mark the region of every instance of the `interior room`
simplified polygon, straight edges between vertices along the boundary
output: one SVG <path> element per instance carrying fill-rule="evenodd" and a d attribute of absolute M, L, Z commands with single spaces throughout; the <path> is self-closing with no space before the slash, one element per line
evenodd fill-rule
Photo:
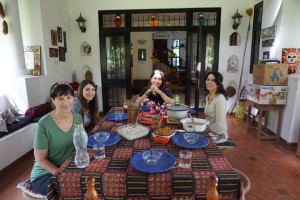
<path fill-rule="evenodd" d="M 67 0 L 63 1 L 57 0 L 46 1 L 36 0 L 0 0 L 0 71 L 0 174 L 1 180 L 0 199 L 24 199 L 24 192 L 16 186 L 29 179 L 34 161 L 34 141 L 38 121 L 45 115 L 51 112 L 49 92 L 52 85 L 57 82 L 68 82 L 75 91 L 83 80 L 92 80 L 95 84 L 100 121 L 89 134 L 94 133 L 98 130 L 117 133 L 117 128 L 107 121 L 107 115 L 114 113 L 119 108 L 123 111 L 134 104 L 139 97 L 148 94 L 140 92 L 150 83 L 152 71 L 161 70 L 166 78 L 166 86 L 172 94 L 175 104 L 186 105 L 192 118 L 207 119 L 205 114 L 206 100 L 208 93 L 205 76 L 209 72 L 219 72 L 224 77 L 222 82 L 227 96 L 226 105 L 226 122 L 230 144 L 224 146 L 215 144 L 209 132 L 202 133 L 210 142 L 207 147 L 201 147 L 196 156 L 205 157 L 211 170 L 198 169 L 198 158 L 193 158 L 191 171 L 181 170 L 177 165 L 180 157 L 172 138 L 163 147 L 155 145 L 154 136 L 149 132 L 149 146 L 115 155 L 126 148 L 136 148 L 137 143 L 121 141 L 116 148 L 108 148 L 108 157 L 111 163 L 100 175 L 96 173 L 96 190 L 101 198 L 112 197 L 129 198 L 130 188 L 126 186 L 124 194 L 116 192 L 110 194 L 103 191 L 104 171 L 108 174 L 114 172 L 111 168 L 113 158 L 124 159 L 128 153 L 130 157 L 145 149 L 167 150 L 178 159 L 176 166 L 168 171 L 155 175 L 191 173 L 192 191 L 168 188 L 155 194 L 151 189 L 150 172 L 145 177 L 149 191 L 131 194 L 131 199 L 145 195 L 145 199 L 152 197 L 170 199 L 177 198 L 204 199 L 209 189 L 208 179 L 211 174 L 219 178 L 219 184 L 216 188 L 220 199 L 300 199 L 300 193 L 298 187 L 300 183 L 300 117 L 299 113 L 300 89 L 299 51 L 300 41 L 299 36 L 300 0 L 251 0 L 247 1 L 233 0 L 221 1 L 217 0 L 177 1 L 165 0 L 141 1 Z M 230 190 L 222 178 L 227 177 L 227 169 L 237 177 L 239 188 Z M 6 127 L 13 124 L 4 119 L 4 114 L 9 112 L 25 124 L 12 130 Z M 81 181 L 83 189 L 78 197 L 65 195 L 59 186 L 55 190 L 61 199 L 83 198 L 83 194 L 86 190 L 86 181 Z M 168 124 L 167 118 L 161 118 L 159 123 L 165 122 L 171 130 L 184 129 L 181 122 Z M 127 161 L 124 176 L 128 178 L 128 173 L 137 169 Z M 207 179 L 203 190 L 199 189 L 204 183 L 199 183 L 197 178 L 200 173 Z M 60 172 L 67 170 L 72 159 L 69 158 Z M 176 185 L 172 176 L 172 187 Z M 217 152 L 213 151 L 206 148 L 215 148 Z M 223 165 L 217 162 L 224 160 Z M 93 148 L 88 148 L 89 154 Z M 139 114 L 135 119 L 140 120 Z"/>

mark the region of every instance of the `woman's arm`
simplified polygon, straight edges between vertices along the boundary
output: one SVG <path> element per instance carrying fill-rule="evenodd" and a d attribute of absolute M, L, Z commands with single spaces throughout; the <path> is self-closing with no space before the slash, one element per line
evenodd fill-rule
<path fill-rule="evenodd" d="M 136 103 L 140 104 L 139 105 L 144 102 L 145 98 L 149 97 L 148 96 L 152 91 L 153 90 L 149 88 L 149 89 L 142 90 L 141 94 L 140 95 L 136 100 Z M 143 92 L 144 91 L 146 92 Z"/>
<path fill-rule="evenodd" d="M 161 90 L 154 85 L 153 85 L 149 88 L 151 89 L 152 87 L 153 91 L 154 92 L 161 96 L 161 97 L 167 105 L 168 104 L 174 104 L 175 102 L 176 101 L 172 98 L 172 94 L 166 90 L 165 91 L 165 92 L 161 91 Z M 164 93 L 166 92 L 167 92 L 168 93 Z"/>
<path fill-rule="evenodd" d="M 35 159 L 41 167 L 48 171 L 49 173 L 54 174 L 55 174 L 55 173 L 58 169 L 58 167 L 54 165 L 51 161 L 48 160 L 48 149 L 42 150 L 38 149 L 34 149 L 34 155 Z"/>

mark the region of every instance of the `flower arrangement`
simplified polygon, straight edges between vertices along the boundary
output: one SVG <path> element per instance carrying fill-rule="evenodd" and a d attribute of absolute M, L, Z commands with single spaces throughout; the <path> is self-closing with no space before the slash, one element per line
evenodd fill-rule
<path fill-rule="evenodd" d="M 158 103 L 159 104 L 155 104 L 155 102 L 147 98 L 144 101 L 145 103 L 148 107 L 151 114 L 162 116 L 167 114 L 166 108 L 167 106 L 165 104 L 161 105 Z"/>

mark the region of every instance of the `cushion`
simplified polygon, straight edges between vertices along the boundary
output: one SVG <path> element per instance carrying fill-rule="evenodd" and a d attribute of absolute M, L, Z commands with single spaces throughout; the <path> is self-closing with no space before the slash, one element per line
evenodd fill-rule
<path fill-rule="evenodd" d="M 4 119 L 3 120 L 1 116 L 0 119 L 0 132 L 8 132 L 5 120 Z"/>
<path fill-rule="evenodd" d="M 49 102 L 48 102 L 44 104 L 42 104 L 40 105 L 32 108 L 28 108 L 25 113 L 25 116 L 37 117 L 38 116 L 43 115 L 51 111 L 52 109 L 52 108 Z"/>
<path fill-rule="evenodd" d="M 11 124 L 16 121 L 18 121 L 18 120 L 14 115 L 10 109 L 9 109 L 2 111 L 0 114 L 0 116 L 7 122 L 5 123 Z"/>
<path fill-rule="evenodd" d="M 18 184 L 17 187 L 18 188 L 22 189 L 24 193 L 25 193 L 31 196 L 32 197 L 34 197 L 44 199 L 46 200 L 47 198 L 47 196 L 45 196 L 36 192 L 32 186 L 31 181 L 32 180 L 27 180 L 23 182 Z"/>
<path fill-rule="evenodd" d="M 8 134 L 25 126 L 31 122 L 32 121 L 32 117 L 27 117 L 23 115 L 18 114 L 14 115 L 17 117 L 18 121 L 14 122 L 11 124 L 7 124 L 7 132 L 4 132 L 0 131 L 0 137 L 4 136 Z"/>

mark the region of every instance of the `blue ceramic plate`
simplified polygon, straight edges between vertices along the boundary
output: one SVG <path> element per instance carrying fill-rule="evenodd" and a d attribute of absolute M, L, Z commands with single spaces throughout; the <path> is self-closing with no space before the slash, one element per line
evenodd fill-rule
<path fill-rule="evenodd" d="M 110 135 L 107 141 L 103 143 L 106 145 L 104 146 L 110 146 L 115 144 L 119 142 L 121 138 L 118 134 L 110 133 L 109 133 Z M 92 135 L 88 137 L 88 141 L 87 145 L 91 147 L 94 147 L 92 146 L 96 144 L 99 143 L 95 140 L 94 135 Z"/>
<path fill-rule="evenodd" d="M 113 113 L 106 116 L 107 121 L 108 120 L 110 120 L 115 121 L 115 117 L 116 115 L 117 114 Z M 122 117 L 122 120 L 127 120 L 127 113 L 121 113 Z"/>
<path fill-rule="evenodd" d="M 159 173 L 170 170 L 171 169 L 175 166 L 176 162 L 176 158 L 171 154 L 167 152 L 158 150 L 156 151 L 162 152 L 162 154 L 160 159 L 157 163 L 153 165 L 149 165 L 146 163 L 142 157 L 142 153 L 144 152 L 141 152 L 133 156 L 131 160 L 131 163 L 134 168 L 140 171 L 148 173 Z"/>
<path fill-rule="evenodd" d="M 194 109 L 189 109 L 189 111 L 188 112 L 192 115 L 196 113 L 196 110 Z"/>
<path fill-rule="evenodd" d="M 139 108 L 145 111 L 149 111 L 149 109 L 147 105 L 144 105 Z"/>
<path fill-rule="evenodd" d="M 177 145 L 178 146 L 188 148 L 199 148 L 207 146 L 209 144 L 209 140 L 205 137 L 200 135 L 199 139 L 193 144 L 191 144 L 187 143 L 184 139 L 183 134 L 181 134 L 174 136 L 172 139 L 173 143 Z"/>

